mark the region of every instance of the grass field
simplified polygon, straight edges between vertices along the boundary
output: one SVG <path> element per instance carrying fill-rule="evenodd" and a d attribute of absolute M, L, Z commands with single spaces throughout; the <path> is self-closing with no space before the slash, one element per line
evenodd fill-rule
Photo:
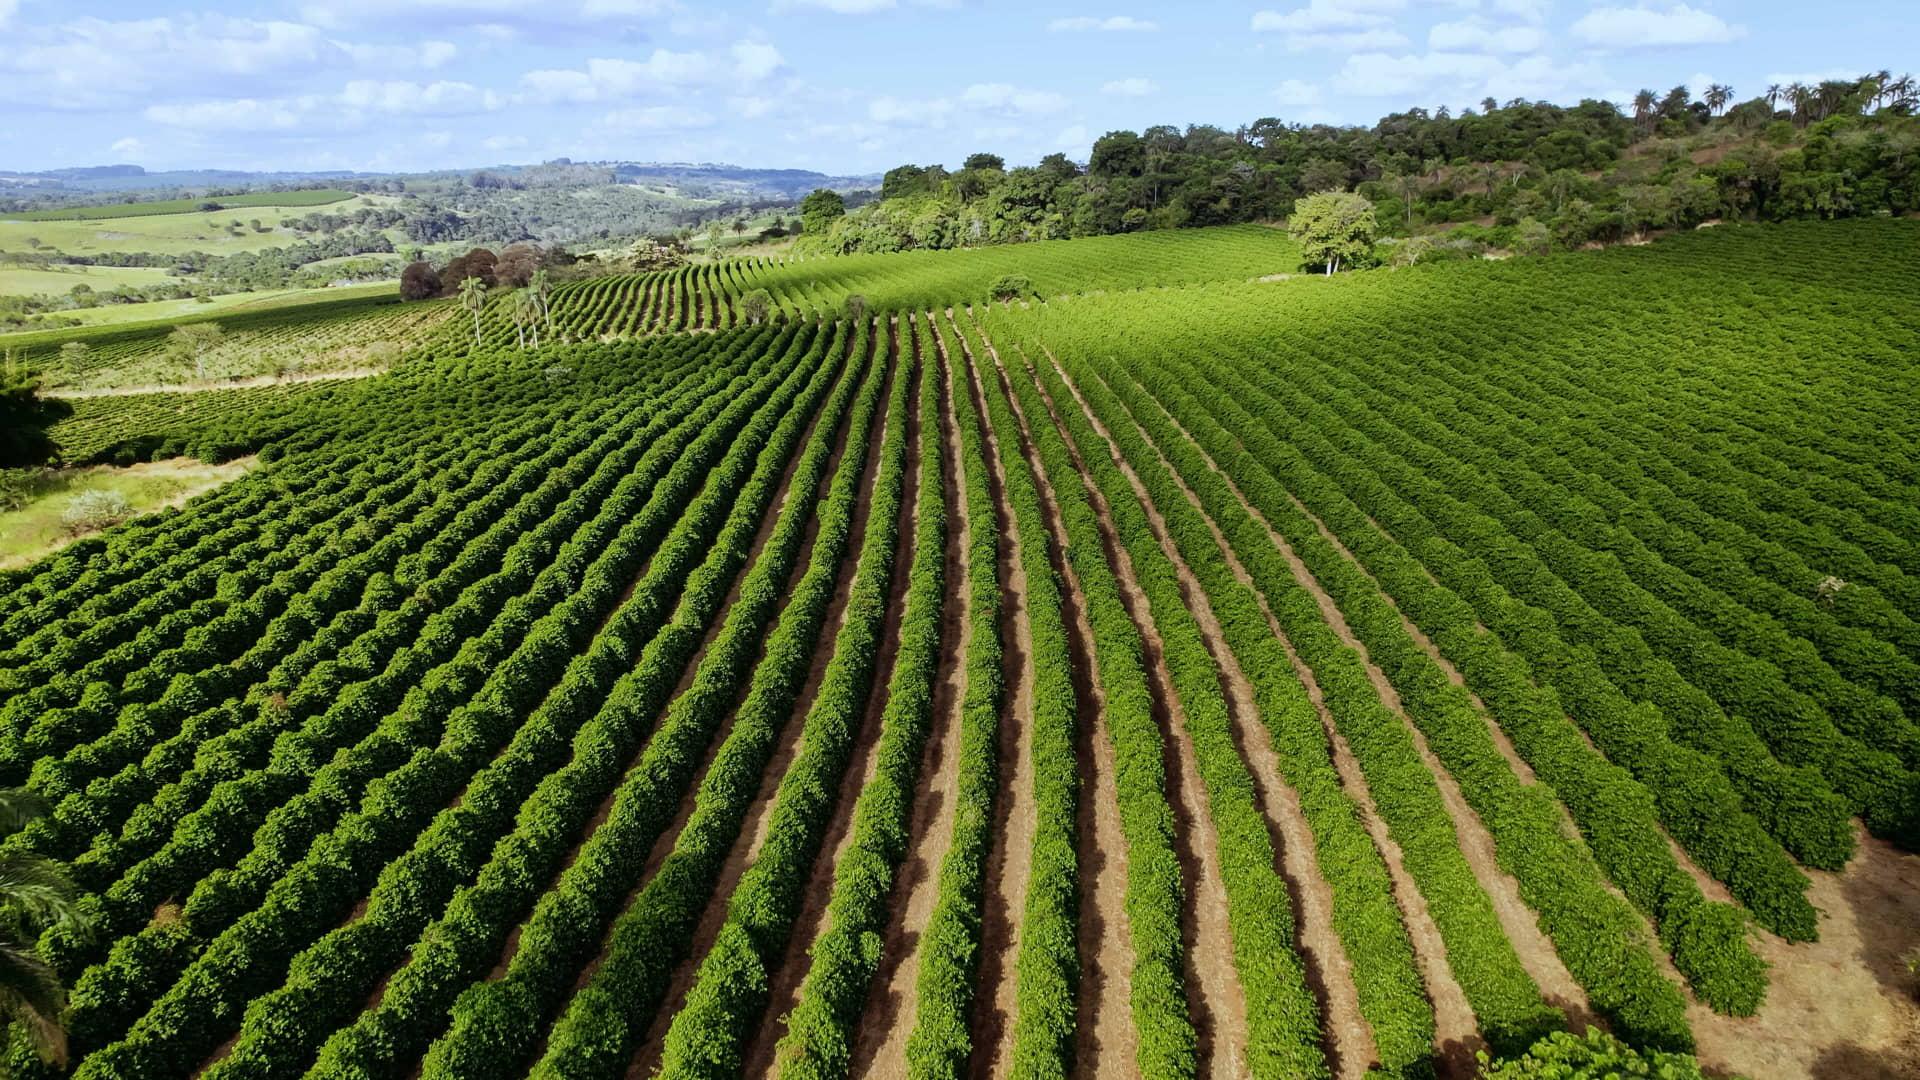
<path fill-rule="evenodd" d="M 8 843 L 69 861 L 97 925 L 46 931 L 36 948 L 71 984 L 72 1077 L 419 1077 L 435 1080 L 1014 1075 L 1468 1080 L 1478 1052 L 1515 1053 L 1544 1033 L 1600 1027 L 1636 1046 L 1697 1053 L 1713 1074 L 1814 1080 L 1916 1075 L 1920 1006 L 1900 958 L 1920 944 L 1920 334 L 1911 317 L 1920 221 L 1864 221 L 1714 228 L 1632 248 L 1257 283 L 1293 262 L 1282 235 L 1223 229 L 923 257 L 822 260 L 583 284 L 554 299 L 579 341 L 532 350 L 463 347 L 461 315 L 388 375 L 337 382 L 83 400 L 54 438 L 101 456 L 259 457 L 261 467 L 165 516 L 126 524 L 0 578 L 0 783 L 29 785 L 57 806 Z M 768 287 L 786 318 L 751 327 L 726 314 L 747 288 Z M 1020 303 L 987 303 L 985 282 L 1016 267 L 1032 284 Z M 50 1078 L 16 1033 L 6 1065 L 22 1078 Z M 851 291 L 871 298 L 868 319 L 833 317 Z"/>
<path fill-rule="evenodd" d="M 72 499 L 91 490 L 123 495 L 135 516 L 183 503 L 192 497 L 246 474 L 254 465 L 247 458 L 213 466 L 193 459 L 175 459 L 137 464 L 129 468 L 101 467 L 63 470 L 53 474 L 31 502 L 17 510 L 0 510 L 0 570 L 18 566 L 56 551 L 76 537 L 65 528 L 62 517 Z"/>
<path fill-rule="evenodd" d="M 100 292 L 123 286 L 139 286 L 163 283 L 170 279 L 164 268 L 124 267 L 102 267 L 79 265 L 63 265 L 51 268 L 28 267 L 0 264 L 0 296 L 65 295 L 76 285 L 85 284 Z"/>
<path fill-rule="evenodd" d="M 285 246 L 299 239 L 296 233 L 278 228 L 279 218 L 304 216 L 318 209 L 312 205 L 280 204 L 237 207 L 216 212 L 175 213 L 92 220 L 36 220 L 0 219 L 0 252 L 26 252 L 34 250 L 28 239 L 37 239 L 44 248 L 75 255 L 134 250 L 172 255 L 196 251 L 217 255 Z M 350 201 L 329 203 L 323 208 L 330 213 L 344 213 L 369 205 L 387 205 L 383 196 L 354 196 Z M 267 231 L 255 232 L 248 223 L 258 218 Z M 233 221 L 241 222 L 239 236 L 227 231 Z"/>
<path fill-rule="evenodd" d="M 26 221 L 80 221 L 129 218 L 144 216 L 181 214 L 195 212 L 206 203 L 215 202 L 225 209 L 280 208 L 312 208 L 346 201 L 355 198 L 354 193 L 333 189 L 316 189 L 286 192 L 257 192 L 235 195 L 111 204 L 26 212 L 5 215 L 6 219 Z"/>

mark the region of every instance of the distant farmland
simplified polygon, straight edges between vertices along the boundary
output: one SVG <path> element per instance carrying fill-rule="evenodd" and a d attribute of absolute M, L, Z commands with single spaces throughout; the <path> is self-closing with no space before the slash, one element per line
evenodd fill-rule
<path fill-rule="evenodd" d="M 0 215 L 3 219 L 29 221 L 73 221 L 114 219 L 257 207 L 309 208 L 331 204 L 353 198 L 355 193 L 334 189 L 312 189 L 278 192 L 256 192 L 234 195 L 76 207 Z"/>

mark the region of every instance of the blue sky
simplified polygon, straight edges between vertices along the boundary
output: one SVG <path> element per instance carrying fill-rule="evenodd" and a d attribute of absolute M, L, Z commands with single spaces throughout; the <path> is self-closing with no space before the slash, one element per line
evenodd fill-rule
<path fill-rule="evenodd" d="M 1286 0 L 1247 3 L 1001 2 L 994 0 L 209 0 L 0 0 L 0 170 L 121 162 L 164 168 L 416 170 L 557 158 L 710 161 L 844 173 L 877 171 L 905 161 L 957 163 L 970 150 L 994 150 L 1018 164 L 1059 149 L 1081 160 L 1100 132 L 1160 123 L 1238 125 L 1258 118 L 1365 123 L 1406 106 L 1468 105 L 1485 97 L 1622 100 L 1638 88 L 1728 82 L 1743 99 L 1769 83 L 1920 67 L 1920 1 L 1830 0 L 1811 6 L 1772 0 Z"/>

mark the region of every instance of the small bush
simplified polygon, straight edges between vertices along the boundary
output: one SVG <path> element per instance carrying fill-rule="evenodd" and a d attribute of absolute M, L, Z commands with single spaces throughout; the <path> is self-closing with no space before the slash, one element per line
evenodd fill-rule
<path fill-rule="evenodd" d="M 863 323 L 867 317 L 868 305 L 865 295 L 856 293 L 848 295 L 845 301 L 845 311 L 848 318 L 856 324 Z"/>
<path fill-rule="evenodd" d="M 771 294 L 765 289 L 755 289 L 745 294 L 741 300 L 742 313 L 750 324 L 757 325 L 766 321 L 772 306 Z"/>
<path fill-rule="evenodd" d="M 1559 1030 L 1536 1042 L 1524 1056 L 1492 1063 L 1484 1051 L 1479 1054 L 1479 1080 L 1622 1080 L 1633 1077 L 1656 1077 L 1660 1080 L 1704 1080 L 1698 1062 L 1689 1055 L 1637 1050 L 1596 1028 L 1590 1029 L 1584 1038 Z"/>
<path fill-rule="evenodd" d="M 111 527 L 133 516 L 133 508 L 125 496 L 117 492 L 90 489 L 73 498 L 62 514 L 62 525 L 71 534 L 78 535 Z"/>
<path fill-rule="evenodd" d="M 1021 298 L 1030 294 L 1032 290 L 1031 282 L 1024 275 L 1014 274 L 1005 274 L 994 280 L 989 287 L 990 296 L 997 301 L 1009 301 Z"/>
<path fill-rule="evenodd" d="M 50 470 L 34 468 L 0 469 L 0 511 L 20 509 L 45 490 L 47 481 L 51 475 Z"/>

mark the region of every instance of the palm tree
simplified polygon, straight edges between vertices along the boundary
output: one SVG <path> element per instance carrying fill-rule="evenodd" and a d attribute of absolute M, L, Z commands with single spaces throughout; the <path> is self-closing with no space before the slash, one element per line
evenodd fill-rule
<path fill-rule="evenodd" d="M 1762 96 L 1772 110 L 1785 93 L 1785 89 L 1780 84 L 1770 84 Z"/>
<path fill-rule="evenodd" d="M 1734 95 L 1731 87 L 1721 84 L 1713 84 L 1708 87 L 1704 95 L 1704 101 L 1710 111 L 1716 115 L 1721 114 Z"/>
<path fill-rule="evenodd" d="M 487 287 L 484 281 L 477 277 L 469 277 L 462 280 L 459 289 L 459 296 L 462 307 L 471 313 L 473 318 L 476 348 L 481 346 L 481 324 L 480 317 L 486 301 Z"/>
<path fill-rule="evenodd" d="M 1803 122 L 1808 114 L 1813 95 L 1811 90 L 1804 83 L 1796 82 L 1787 87 L 1786 96 L 1793 109 L 1793 119 L 1797 122 Z"/>
<path fill-rule="evenodd" d="M 1893 108 L 1909 108 L 1913 106 L 1916 88 L 1913 76 L 1909 74 L 1903 74 L 1888 83 L 1886 89 Z"/>
<path fill-rule="evenodd" d="M 1496 111 L 1499 107 L 1498 100 L 1489 95 L 1480 102 L 1483 114 L 1488 114 Z"/>
<path fill-rule="evenodd" d="M 1636 124 L 1645 126 L 1654 113 L 1658 100 L 1657 95 L 1649 89 L 1642 89 L 1636 93 L 1633 99 L 1634 117 Z"/>
<path fill-rule="evenodd" d="M 551 292 L 550 275 L 546 269 L 536 270 L 531 277 L 529 286 L 534 292 L 538 301 L 540 314 L 551 337 L 552 331 L 551 314 L 549 301 Z"/>
<path fill-rule="evenodd" d="M 82 925 L 76 905 L 78 893 L 60 864 L 27 851 L 13 850 L 0 855 L 0 977 L 0 1018 L 17 1024 L 43 1060 L 54 1065 L 65 1065 L 67 1046 L 61 1016 L 66 1000 L 65 990 L 53 969 L 35 952 L 30 941 L 42 931 L 57 924 L 75 928 Z M 0 788 L 0 837 L 10 836 L 49 809 L 44 799 L 22 788 Z"/>

